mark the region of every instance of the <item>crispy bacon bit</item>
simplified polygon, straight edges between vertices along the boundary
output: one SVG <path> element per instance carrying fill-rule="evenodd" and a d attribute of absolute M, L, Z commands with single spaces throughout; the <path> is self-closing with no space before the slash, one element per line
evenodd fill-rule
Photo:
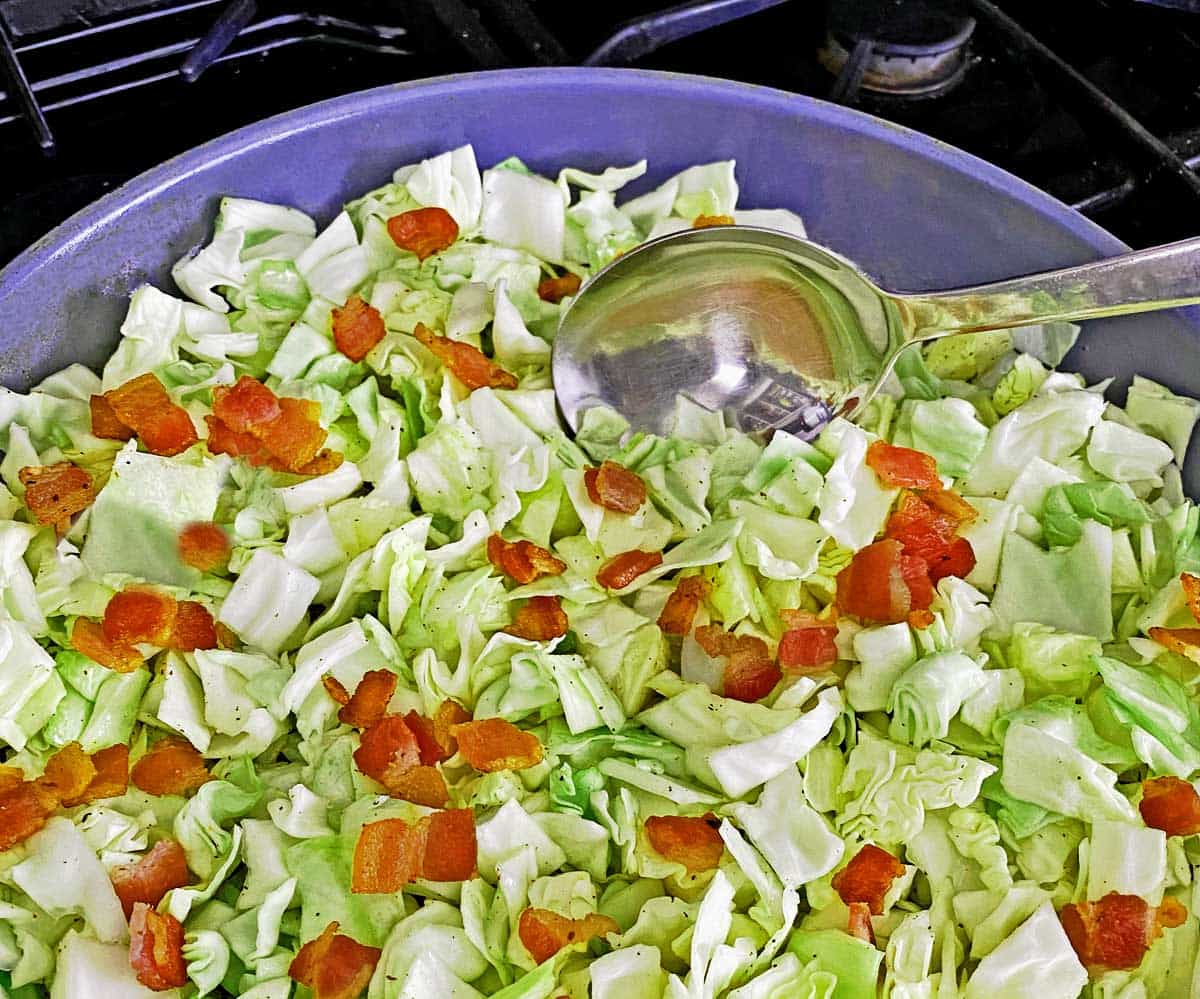
<path fill-rule="evenodd" d="M 400 819 L 386 819 L 364 825 L 356 845 L 352 875 L 352 893 L 389 893 L 399 891 L 418 877 L 436 881 L 463 881 L 475 876 L 477 861 L 477 848 L 473 812 L 469 809 L 453 809 L 431 813 L 413 824 Z"/>
<path fill-rule="evenodd" d="M 566 570 L 566 564 L 545 549 L 526 540 L 508 542 L 498 532 L 490 536 L 487 543 L 487 555 L 490 563 L 500 571 L 506 574 L 519 584 L 528 584 L 544 576 L 558 576 Z"/>
<path fill-rule="evenodd" d="M 452 725 L 450 732 L 458 741 L 458 751 L 475 770 L 487 773 L 508 770 L 522 770 L 540 763 L 543 757 L 543 748 L 536 736 L 519 729 L 511 723 L 501 718 L 488 718 Z"/>
<path fill-rule="evenodd" d="M 339 924 L 333 920 L 318 937 L 304 944 L 290 965 L 288 971 L 289 978 L 311 989 L 313 999 L 355 999 L 367 988 L 381 955 L 381 949 L 362 945 L 350 937 L 337 933 Z"/>
<path fill-rule="evenodd" d="M 900 561 L 900 569 L 903 580 L 909 591 L 911 612 L 928 609 L 932 603 L 935 593 L 928 563 L 923 558 L 903 552 Z"/>
<path fill-rule="evenodd" d="M 1185 572 L 1180 575 L 1180 580 L 1187 604 L 1195 620 L 1200 623 L 1200 576 Z"/>
<path fill-rule="evenodd" d="M 342 683 L 330 674 L 323 675 L 322 682 L 324 687 L 329 696 L 339 704 L 343 706 L 349 703 L 351 696 Z"/>
<path fill-rule="evenodd" d="M 951 518 L 959 528 L 975 521 L 978 516 L 978 511 L 956 492 L 948 489 L 938 488 L 929 490 L 918 490 L 916 496 L 939 512 Z"/>
<path fill-rule="evenodd" d="M 1151 627 L 1148 633 L 1150 638 L 1170 651 L 1185 656 L 1195 655 L 1200 649 L 1200 628 L 1173 628 Z"/>
<path fill-rule="evenodd" d="M 415 254 L 422 262 L 430 256 L 446 249 L 454 243 L 458 236 L 459 228 L 453 217 L 444 209 L 437 207 L 424 207 L 399 214 L 388 219 L 387 230 L 397 247 Z"/>
<path fill-rule="evenodd" d="M 213 390 L 213 415 L 235 434 L 251 434 L 278 419 L 282 414 L 280 401 L 271 390 L 255 379 L 243 374 L 233 386 L 216 386 Z"/>
<path fill-rule="evenodd" d="M 448 699 L 440 704 L 433 717 L 434 736 L 447 760 L 457 752 L 457 740 L 453 733 L 453 727 L 471 721 L 471 715 L 459 704 L 455 701 Z"/>
<path fill-rule="evenodd" d="M 179 651 L 192 651 L 217 648 L 219 644 L 215 621 L 209 611 L 197 601 L 184 601 L 179 603 L 167 647 Z"/>
<path fill-rule="evenodd" d="M 781 636 L 778 649 L 778 658 L 781 668 L 791 671 L 822 670 L 834 665 L 839 657 L 836 643 L 837 625 L 814 625 L 800 628 L 791 628 Z"/>
<path fill-rule="evenodd" d="M 933 586 L 925 587 L 925 582 L 932 584 L 947 576 L 965 577 L 975 566 L 975 556 L 970 542 L 955 535 L 961 525 L 973 518 L 975 511 L 955 494 L 945 490 L 929 490 L 918 493 L 907 492 L 902 495 L 885 528 L 885 538 L 902 542 L 905 557 L 921 558 L 925 564 L 923 572 L 912 568 L 906 575 L 912 587 L 920 583 L 920 590 L 914 589 L 914 608 L 921 609 L 928 606 L 920 594 L 927 589 L 931 601 Z"/>
<path fill-rule="evenodd" d="M 941 489 L 941 481 L 938 475 L 936 460 L 929 454 L 913 449 L 893 445 L 881 440 L 874 440 L 868 447 L 865 461 L 885 487 L 936 490 Z"/>
<path fill-rule="evenodd" d="M 471 344 L 436 335 L 421 323 L 417 323 L 413 333 L 416 339 L 429 349 L 446 368 L 470 391 L 484 387 L 503 389 L 515 389 L 518 385 L 517 378 L 495 363 Z"/>
<path fill-rule="evenodd" d="M 314 459 L 300 468 L 297 474 L 311 476 L 324 475 L 336 470 L 344 463 L 344 455 L 339 452 L 335 452 L 327 448 L 323 448 L 319 451 Z"/>
<path fill-rule="evenodd" d="M 647 817 L 644 826 L 647 838 L 654 849 L 669 860 L 683 865 L 690 874 L 715 869 L 720 863 L 724 850 L 724 842 L 718 831 L 719 822 L 712 814 L 701 817 L 690 817 L 663 815 Z"/>
<path fill-rule="evenodd" d="M 142 791 L 155 796 L 174 795 L 187 795 L 212 779 L 199 752 L 184 738 L 168 737 L 159 740 L 133 765 L 130 775 L 133 784 Z"/>
<path fill-rule="evenodd" d="M 137 974 L 137 980 L 150 990 L 161 991 L 183 987 L 188 981 L 185 959 L 183 955 L 184 933 L 182 923 L 171 914 L 160 913 L 140 901 L 134 906 L 130 920 L 130 964 Z"/>
<path fill-rule="evenodd" d="M 909 611 L 906 620 L 910 627 L 919 630 L 924 630 L 934 623 L 935 617 L 933 613 L 927 609 Z"/>
<path fill-rule="evenodd" d="M 665 634 L 686 635 L 691 631 L 700 603 L 711 593 L 711 585 L 704 577 L 696 575 L 680 579 L 666 602 L 657 620 L 658 626 Z"/>
<path fill-rule="evenodd" d="M 443 775 L 435 766 L 418 765 L 394 777 L 388 789 L 391 796 L 430 808 L 444 808 L 449 800 L 449 793 Z"/>
<path fill-rule="evenodd" d="M 102 625 L 105 638 L 115 645 L 132 645 L 143 642 L 162 647 L 168 647 L 178 609 L 178 602 L 168 594 L 150 587 L 137 586 L 127 588 L 113 595 L 106 606 Z"/>
<path fill-rule="evenodd" d="M 766 644 L 762 639 L 752 636 L 737 636 L 725 631 L 717 625 L 708 625 L 696 630 L 695 638 L 707 654 L 713 657 L 724 656 L 728 658 L 724 669 L 722 695 L 728 698 L 744 701 L 757 701 L 771 692 L 782 677 L 778 664 L 770 655 Z"/>
<path fill-rule="evenodd" d="M 333 309 L 331 313 L 333 338 L 337 349 L 345 356 L 355 362 L 362 361 L 374 346 L 384 337 L 386 330 L 381 313 L 358 295 L 352 295 L 342 307 Z"/>
<path fill-rule="evenodd" d="M 157 376 L 148 372 L 122 384 L 104 394 L 118 420 L 133 430 L 147 450 L 156 455 L 169 456 L 179 454 L 197 442 L 199 438 L 188 412 L 173 402 Z"/>
<path fill-rule="evenodd" d="M 380 783 L 391 793 L 399 786 L 399 777 L 419 764 L 419 747 L 416 739 L 401 715 L 387 715 L 370 725 L 362 734 L 359 747 L 353 752 L 354 760 L 360 771 Z"/>
<path fill-rule="evenodd" d="M 218 647 L 222 649 L 235 650 L 241 645 L 240 640 L 235 632 L 219 620 L 216 624 L 216 628 Z"/>
<path fill-rule="evenodd" d="M 114 643 L 108 640 L 100 623 L 86 618 L 77 618 L 73 626 L 70 638 L 70 644 L 74 649 L 96 662 L 116 672 L 123 673 L 133 672 L 144 664 L 144 660 L 139 652 L 132 646 Z"/>
<path fill-rule="evenodd" d="M 421 876 L 428 826 L 422 822 L 410 823 L 398 818 L 389 818 L 363 825 L 356 844 L 352 870 L 351 892 L 372 894 L 398 892 Z"/>
<path fill-rule="evenodd" d="M 190 881 L 185 852 L 178 842 L 169 839 L 160 841 L 135 863 L 117 866 L 111 872 L 110 877 L 127 919 L 131 916 L 135 905 L 139 903 L 155 908 L 169 890 L 187 886 Z"/>
<path fill-rule="evenodd" d="M 836 606 L 840 612 L 852 614 L 867 620 L 892 623 L 903 621 L 912 608 L 912 597 L 902 572 L 902 544 L 895 540 L 882 540 L 859 550 L 837 576 Z"/>
<path fill-rule="evenodd" d="M 530 598 L 517 612 L 512 623 L 504 631 L 517 637 L 533 641 L 548 641 L 566 634 L 569 629 L 568 619 L 557 596 L 540 595 Z"/>
<path fill-rule="evenodd" d="M 353 695 L 338 712 L 338 720 L 344 724 L 365 730 L 382 719 L 387 712 L 387 707 L 396 689 L 397 675 L 389 669 L 368 670 L 356 688 Z"/>
<path fill-rule="evenodd" d="M 427 834 L 421 872 L 421 876 L 429 880 L 442 882 L 467 880 L 475 876 L 477 865 L 477 845 L 473 811 L 469 808 L 439 811 L 424 817 L 421 821 L 427 824 Z"/>
<path fill-rule="evenodd" d="M 48 758 L 42 777 L 37 782 L 64 806 L 78 803 L 91 785 L 97 774 L 97 769 L 92 760 L 82 749 L 78 742 L 71 742 Z"/>
<path fill-rule="evenodd" d="M 122 795 L 127 791 L 129 779 L 129 748 L 123 744 L 116 744 L 92 753 L 91 760 L 96 772 L 90 784 L 78 798 L 62 801 L 63 805 L 69 807 L 94 801 Z"/>
<path fill-rule="evenodd" d="M 327 432 L 320 424 L 320 404 L 312 400 L 285 397 L 279 399 L 281 414 L 277 419 L 251 432 L 261 440 L 265 449 L 281 462 L 286 470 L 299 473 L 317 459 L 327 437 Z"/>
<path fill-rule="evenodd" d="M 904 864 L 891 854 L 872 844 L 865 844 L 846 866 L 832 878 L 832 886 L 845 904 L 865 903 L 872 915 L 881 915 L 883 911 L 883 901 L 894 880 L 904 874 Z"/>
<path fill-rule="evenodd" d="M 425 766 L 432 766 L 449 758 L 454 752 L 447 752 L 438 740 L 434 721 L 420 714 L 413 709 L 404 716 L 405 723 L 414 735 L 418 743 L 420 763 Z"/>
<path fill-rule="evenodd" d="M 19 786 L 25 782 L 24 772 L 20 768 L 8 765 L 0 765 L 0 795 L 5 793 Z"/>
<path fill-rule="evenodd" d="M 72 516 L 87 508 L 95 498 L 95 487 L 90 474 L 66 461 L 47 466 L 28 466 L 21 469 L 18 474 L 19 481 L 25 488 L 25 504 L 37 522 L 44 525 L 55 525 L 64 534 Z"/>
<path fill-rule="evenodd" d="M 544 279 L 538 285 L 537 292 L 540 299 L 557 305 L 563 298 L 575 295 L 580 289 L 582 282 L 580 277 L 573 273 L 566 273 L 562 275 Z"/>
<path fill-rule="evenodd" d="M 109 400 L 103 395 L 91 395 L 89 403 L 92 433 L 96 438 L 126 441 L 131 440 L 134 435 L 133 429 L 121 421 Z"/>
<path fill-rule="evenodd" d="M 206 445 L 212 455 L 222 454 L 245 458 L 254 466 L 269 464 L 272 460 L 270 455 L 266 453 L 258 439 L 247 433 L 241 433 L 234 430 L 214 415 L 206 415 L 204 419 L 208 429 Z"/>
<path fill-rule="evenodd" d="M 592 502 L 609 510 L 627 514 L 636 513 L 646 501 L 646 487 L 641 477 L 618 463 L 607 460 L 598 468 L 586 468 L 584 475 L 585 488 Z"/>
<path fill-rule="evenodd" d="M 226 563 L 230 554 L 231 548 L 227 535 L 219 525 L 211 522 L 194 522 L 182 527 L 178 539 L 178 549 L 181 560 L 186 564 L 203 572 L 209 572 Z"/>
<path fill-rule="evenodd" d="M 38 832 L 53 813 L 58 803 L 53 794 L 32 781 L 20 783 L 0 793 L 0 851 L 7 850 Z"/>
<path fill-rule="evenodd" d="M 1147 950 L 1163 929 L 1181 925 L 1187 916 L 1186 909 L 1175 899 L 1167 897 L 1158 908 L 1151 907 L 1140 896 L 1120 894 L 1113 892 L 1094 902 L 1069 903 L 1060 911 L 1060 919 L 1070 942 L 1084 966 L 1112 969 L 1134 969 L 1140 964 Z"/>
<path fill-rule="evenodd" d="M 702 214 L 693 219 L 692 228 L 697 229 L 720 226 L 726 226 L 736 224 L 733 216 L 723 214 L 711 215 Z"/>
<path fill-rule="evenodd" d="M 1147 826 L 1162 830 L 1169 836 L 1187 836 L 1200 832 L 1200 797 L 1191 783 L 1173 776 L 1164 776 L 1147 780 L 1143 784 L 1143 795 L 1139 805 L 1140 814 Z"/>
<path fill-rule="evenodd" d="M 575 944 L 586 943 L 594 938 L 619 932 L 619 927 L 615 921 L 606 915 L 592 913 L 577 919 L 570 919 L 548 909 L 529 907 L 522 912 L 518 924 L 518 933 L 522 943 L 535 961 L 540 964 L 557 954 L 564 947 Z"/>
<path fill-rule="evenodd" d="M 598 572 L 596 578 L 600 585 L 609 589 L 621 589 L 631 584 L 644 573 L 662 564 L 663 557 L 661 552 L 651 552 L 635 549 L 617 555 L 605 563 Z"/>
<path fill-rule="evenodd" d="M 869 905 L 863 902 L 851 902 L 849 906 L 849 912 L 847 933 L 875 947 L 875 938 L 871 918 L 871 911 Z"/>

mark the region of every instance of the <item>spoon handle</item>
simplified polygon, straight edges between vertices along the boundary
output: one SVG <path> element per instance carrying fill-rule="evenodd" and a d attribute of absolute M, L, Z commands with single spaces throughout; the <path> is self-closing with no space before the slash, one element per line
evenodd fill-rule
<path fill-rule="evenodd" d="M 893 295 L 903 321 L 905 342 L 932 339 L 947 335 L 1031 325 L 1060 320 L 1079 320 L 1147 311 L 1200 302 L 1200 236 L 1070 268 L 935 294 Z"/>

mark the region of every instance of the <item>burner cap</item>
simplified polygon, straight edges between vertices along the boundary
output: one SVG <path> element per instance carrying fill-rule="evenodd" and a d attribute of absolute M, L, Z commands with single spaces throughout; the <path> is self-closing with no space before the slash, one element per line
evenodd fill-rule
<path fill-rule="evenodd" d="M 974 19 L 937 0 L 831 0 L 828 13 L 828 34 L 818 57 L 824 66 L 839 77 L 849 72 L 861 77 L 851 87 L 899 97 L 924 97 L 946 92 L 960 80 L 967 66 L 967 47 L 975 26 Z"/>

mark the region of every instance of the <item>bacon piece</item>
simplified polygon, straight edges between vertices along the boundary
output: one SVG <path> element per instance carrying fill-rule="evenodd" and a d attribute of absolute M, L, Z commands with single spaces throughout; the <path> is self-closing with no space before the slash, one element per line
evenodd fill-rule
<path fill-rule="evenodd" d="M 325 674 L 322 679 L 322 683 L 330 697 L 340 705 L 344 706 L 349 703 L 351 696 L 342 683 L 330 674 Z"/>
<path fill-rule="evenodd" d="M 909 611 L 906 620 L 910 627 L 919 630 L 924 630 L 934 623 L 935 617 L 933 613 L 927 609 Z"/>
<path fill-rule="evenodd" d="M 25 781 L 24 773 L 20 768 L 7 765 L 0 765 L 0 795 L 22 785 Z"/>
<path fill-rule="evenodd" d="M 469 808 L 438 811 L 426 816 L 421 821 L 427 825 L 427 832 L 421 870 L 421 876 L 429 880 L 443 882 L 468 880 L 475 875 L 477 866 L 477 844 L 473 811 Z"/>
<path fill-rule="evenodd" d="M 216 625 L 210 611 L 197 601 L 182 601 L 177 606 L 177 611 L 166 647 L 179 651 L 192 651 L 218 648 L 219 643 Z"/>
<path fill-rule="evenodd" d="M 901 541 L 907 553 L 930 561 L 944 551 L 956 535 L 960 521 L 953 516 L 932 505 L 921 495 L 908 491 L 902 493 L 885 526 L 884 538 Z M 923 496 L 939 495 L 936 493 L 927 493 Z"/>
<path fill-rule="evenodd" d="M 849 912 L 847 933 L 875 947 L 875 938 L 871 918 L 871 911 L 869 905 L 863 902 L 851 902 L 849 906 Z"/>
<path fill-rule="evenodd" d="M 1187 604 L 1195 620 L 1200 623 L 1200 576 L 1185 572 L 1180 575 L 1180 580 Z"/>
<path fill-rule="evenodd" d="M 331 313 L 333 338 L 337 349 L 345 356 L 356 363 L 362 361 L 374 346 L 382 340 L 386 332 L 384 321 L 379 311 L 366 302 L 358 295 L 352 295 L 342 307 L 333 309 Z"/>
<path fill-rule="evenodd" d="M 70 518 L 90 506 L 95 498 L 95 487 L 90 474 L 66 461 L 47 466 L 28 466 L 19 470 L 18 479 L 25 488 L 25 504 L 37 522 L 44 525 L 55 525 L 63 534 L 69 525 Z"/>
<path fill-rule="evenodd" d="M 434 766 L 418 765 L 390 778 L 388 789 L 390 796 L 432 808 L 444 808 L 449 800 L 449 793 L 442 773 Z"/>
<path fill-rule="evenodd" d="M 729 215 L 722 214 L 712 215 L 702 214 L 695 217 L 692 224 L 692 228 L 699 229 L 711 227 L 732 225 L 736 224 L 734 217 Z"/>
<path fill-rule="evenodd" d="M 627 514 L 636 513 L 646 501 L 647 494 L 644 482 L 636 473 L 615 462 L 607 460 L 598 468 L 586 468 L 584 475 L 585 488 L 592 502 L 609 510 Z"/>
<path fill-rule="evenodd" d="M 212 571 L 227 562 L 231 551 L 230 543 L 224 530 L 217 524 L 210 522 L 194 522 L 183 526 L 178 537 L 178 549 L 181 560 L 186 564 L 203 572 Z"/>
<path fill-rule="evenodd" d="M 71 742 L 56 752 L 48 759 L 42 776 L 37 782 L 65 807 L 78 803 L 91 785 L 97 774 L 97 769 L 92 760 L 82 749 L 78 742 Z"/>
<path fill-rule="evenodd" d="M 395 691 L 397 683 L 397 675 L 390 670 L 379 669 L 366 672 L 357 686 L 354 693 L 338 712 L 338 720 L 344 724 L 361 729 L 366 729 L 383 719 L 387 712 L 387 707 Z"/>
<path fill-rule="evenodd" d="M 415 254 L 422 262 L 430 256 L 446 249 L 454 243 L 458 236 L 459 228 L 453 217 L 445 209 L 438 207 L 424 207 L 399 214 L 388 219 L 386 224 L 388 232 L 397 247 Z"/>
<path fill-rule="evenodd" d="M 852 614 L 867 620 L 891 623 L 903 621 L 912 608 L 912 596 L 902 571 L 902 543 L 892 539 L 877 542 L 858 551 L 837 576 L 836 606 L 840 612 Z"/>
<path fill-rule="evenodd" d="M 0 793 L 0 851 L 7 850 L 38 832 L 53 813 L 58 803 L 54 795 L 33 781 L 20 783 Z"/>
<path fill-rule="evenodd" d="M 134 905 L 130 921 L 130 965 L 136 972 L 137 981 L 151 990 L 160 991 L 183 987 L 188 981 L 185 959 L 183 955 L 184 933 L 182 923 L 172 915 L 158 912 L 146 904 L 140 902 Z"/>
<path fill-rule="evenodd" d="M 300 468 L 296 474 L 311 476 L 324 475 L 336 470 L 344 463 L 344 455 L 339 452 L 335 452 L 327 448 L 323 448 L 319 451 L 314 459 Z"/>
<path fill-rule="evenodd" d="M 778 649 L 778 659 L 781 667 L 788 671 L 822 670 L 834 665 L 839 657 L 836 643 L 837 625 L 815 625 L 806 627 L 788 629 L 781 637 Z"/>
<path fill-rule="evenodd" d="M 1169 836 L 1187 836 L 1200 832 L 1200 797 L 1191 783 L 1173 776 L 1164 776 L 1147 780 L 1142 784 L 1143 794 L 1138 808 L 1147 826 L 1162 830 Z"/>
<path fill-rule="evenodd" d="M 518 934 L 522 943 L 536 963 L 540 964 L 557 954 L 564 947 L 575 944 L 586 943 L 594 938 L 619 932 L 619 925 L 608 916 L 596 912 L 577 919 L 570 919 L 548 909 L 530 907 L 522 911 L 518 924 Z"/>
<path fill-rule="evenodd" d="M 122 384 L 106 393 L 105 397 L 119 420 L 134 431 L 146 449 L 155 455 L 168 456 L 179 454 L 199 440 L 188 412 L 173 402 L 157 376 L 148 372 Z"/>
<path fill-rule="evenodd" d="M 696 575 L 680 579 L 666 602 L 657 620 L 659 628 L 666 634 L 685 635 L 691 631 L 700 603 L 711 593 L 711 585 L 704 577 Z"/>
<path fill-rule="evenodd" d="M 115 593 L 106 606 L 102 625 L 105 638 L 115 645 L 133 645 L 139 643 L 147 643 L 161 647 L 168 647 L 178 609 L 178 603 L 172 596 L 152 587 L 134 586 Z"/>
<path fill-rule="evenodd" d="M 299 473 L 316 460 L 328 435 L 326 430 L 320 424 L 320 404 L 312 400 L 285 397 L 278 400 L 281 410 L 280 416 L 259 428 L 255 428 L 250 431 L 261 440 L 266 450 L 283 464 L 286 470 Z"/>
<path fill-rule="evenodd" d="M 883 911 L 883 901 L 894 880 L 904 874 L 904 864 L 891 854 L 872 844 L 865 844 L 845 867 L 834 876 L 831 885 L 845 904 L 865 903 L 872 915 L 881 915 Z"/>
<path fill-rule="evenodd" d="M 874 440 L 867 448 L 866 463 L 885 487 L 936 490 L 941 489 L 941 481 L 938 475 L 936 461 L 931 455 L 914 449 L 892 445 L 882 440 Z"/>
<path fill-rule="evenodd" d="M 683 865 L 690 874 L 715 869 L 720 863 L 724 850 L 724 842 L 718 831 L 719 821 L 711 814 L 702 817 L 664 816 L 649 816 L 643 825 L 651 847 L 669 860 Z"/>
<path fill-rule="evenodd" d="M 931 560 L 926 560 L 928 577 L 934 585 L 943 578 L 950 576 L 964 578 L 975 568 L 976 558 L 972 545 L 966 538 L 959 537 L 952 540 L 941 553 Z"/>
<path fill-rule="evenodd" d="M 434 737 L 447 760 L 457 752 L 457 740 L 453 733 L 453 728 L 457 725 L 471 721 L 471 715 L 459 704 L 451 699 L 446 699 L 440 704 L 433 717 Z"/>
<path fill-rule="evenodd" d="M 70 638 L 70 644 L 74 649 L 96 662 L 116 672 L 123 673 L 131 672 L 144 665 L 144 660 L 139 652 L 131 646 L 108 641 L 101 623 L 85 618 L 78 618 L 73 625 Z"/>
<path fill-rule="evenodd" d="M 492 565 L 522 585 L 530 583 L 544 576 L 558 576 L 566 570 L 566 563 L 552 555 L 549 551 L 526 540 L 508 542 L 498 532 L 490 536 L 487 543 L 487 556 Z"/>
<path fill-rule="evenodd" d="M 354 752 L 353 757 L 360 771 L 380 783 L 390 794 L 398 785 L 398 778 L 419 764 L 419 747 L 415 737 L 400 715 L 387 715 L 371 725 L 362 733 L 359 747 Z"/>
<path fill-rule="evenodd" d="M 543 748 L 536 736 L 519 729 L 511 723 L 501 718 L 488 718 L 452 725 L 450 732 L 458 741 L 458 751 L 475 770 L 486 773 L 508 770 L 521 770 L 537 765 L 543 758 Z"/>
<path fill-rule="evenodd" d="M 1200 649 L 1200 628 L 1173 628 L 1151 627 L 1148 633 L 1150 638 L 1170 651 L 1185 656 L 1195 655 Z"/>
<path fill-rule="evenodd" d="M 724 697 L 748 702 L 758 700 L 770 693 L 782 677 L 779 666 L 770 655 L 766 643 L 755 636 L 737 636 L 725 631 L 717 625 L 708 625 L 696 630 L 695 638 L 707 654 L 712 657 L 725 656 L 728 660 L 724 668 L 722 693 Z"/>
<path fill-rule="evenodd" d="M 568 619 L 557 596 L 538 595 L 531 598 L 518 610 L 513 621 L 505 630 L 509 634 L 532 641 L 548 641 L 566 634 L 569 629 Z"/>
<path fill-rule="evenodd" d="M 909 591 L 911 611 L 919 611 L 928 609 L 932 603 L 935 594 L 928 563 L 922 557 L 911 555 L 906 550 L 901 554 L 900 563 L 901 575 Z"/>
<path fill-rule="evenodd" d="M 421 876 L 428 826 L 422 822 L 410 823 L 398 818 L 389 818 L 363 825 L 356 843 L 352 869 L 351 888 L 352 893 L 378 894 L 398 892 Z"/>
<path fill-rule="evenodd" d="M 352 893 L 389 893 L 399 891 L 418 877 L 435 881 L 463 881 L 475 876 L 477 862 L 477 846 L 472 809 L 451 809 L 432 813 L 413 823 L 398 819 L 386 819 L 364 825 L 356 845 L 352 876 Z"/>
<path fill-rule="evenodd" d="M 440 363 L 449 370 L 470 391 L 484 387 L 503 389 L 515 389 L 518 385 L 517 378 L 495 363 L 471 344 L 436 335 L 421 323 L 417 323 L 413 335 L 436 356 Z"/>
<path fill-rule="evenodd" d="M 144 855 L 134 863 L 116 866 L 110 873 L 110 877 L 127 919 L 131 916 L 135 905 L 140 903 L 155 908 L 169 890 L 189 885 L 190 879 L 185 852 L 180 844 L 174 840 L 168 839 L 159 841 Z"/>
<path fill-rule="evenodd" d="M 312 999 L 356 999 L 368 986 L 381 955 L 380 948 L 364 946 L 350 937 L 338 933 L 339 923 L 333 920 L 318 937 L 304 944 L 288 968 L 289 978 L 311 989 Z"/>
<path fill-rule="evenodd" d="M 950 518 L 960 528 L 975 521 L 979 512 L 955 491 L 938 487 L 930 490 L 917 490 L 917 497 L 938 512 Z"/>
<path fill-rule="evenodd" d="M 134 430 L 121 421 L 117 415 L 111 403 L 104 395 L 92 394 L 89 400 L 92 433 L 96 438 L 127 441 L 134 437 Z"/>
<path fill-rule="evenodd" d="M 131 782 L 141 790 L 154 796 L 175 795 L 186 795 L 213 778 L 206 768 L 200 754 L 186 739 L 175 737 L 166 737 L 155 742 L 148 752 L 133 765 L 130 775 Z"/>
<path fill-rule="evenodd" d="M 213 390 L 213 415 L 226 427 L 235 434 L 248 434 L 254 437 L 254 432 L 270 424 L 282 415 L 280 401 L 272 391 L 256 379 L 243 374 L 233 386 L 216 386 Z"/>
<path fill-rule="evenodd" d="M 621 589 L 631 584 L 644 573 L 662 564 L 663 557 L 661 552 L 651 552 L 635 549 L 617 555 L 605 563 L 598 572 L 596 578 L 600 585 L 610 589 Z"/>
<path fill-rule="evenodd" d="M 437 738 L 437 734 L 434 721 L 420 714 L 413 709 L 404 716 L 404 721 L 417 740 L 420 763 L 424 766 L 432 766 L 452 756 L 453 752 L 447 753 Z"/>
<path fill-rule="evenodd" d="M 107 798 L 123 795 L 127 791 L 129 779 L 129 747 L 118 743 L 100 750 L 91 755 L 91 760 L 96 772 L 86 789 L 77 798 L 62 801 L 63 806 L 69 807 Z"/>
<path fill-rule="evenodd" d="M 576 274 L 568 272 L 560 276 L 546 278 L 539 282 L 537 292 L 540 299 L 555 304 L 560 303 L 563 298 L 577 294 L 582 284 L 581 278 Z"/>
<path fill-rule="evenodd" d="M 247 459 L 251 465 L 257 466 L 269 464 L 273 459 L 263 448 L 260 441 L 252 435 L 235 431 L 217 417 L 206 414 L 205 419 L 208 430 L 206 445 L 211 455 L 224 454 L 234 457 L 242 457 Z"/>
<path fill-rule="evenodd" d="M 1114 893 L 1105 895 L 1097 901 L 1066 904 L 1060 912 L 1060 919 L 1071 944 L 1084 966 L 1120 970 L 1134 969 L 1140 964 L 1147 950 L 1163 929 L 1181 925 L 1187 916 L 1186 909 L 1175 899 L 1167 897 L 1159 907 L 1153 908 L 1139 896 Z"/>

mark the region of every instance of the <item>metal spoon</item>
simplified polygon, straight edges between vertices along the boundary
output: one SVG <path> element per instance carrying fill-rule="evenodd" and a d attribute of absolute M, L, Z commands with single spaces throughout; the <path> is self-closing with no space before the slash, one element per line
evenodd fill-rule
<path fill-rule="evenodd" d="M 911 344 L 956 334 L 1140 312 L 1200 302 L 1200 237 L 1061 270 L 941 293 L 897 294 L 878 288 L 853 262 L 811 242 L 779 231 L 746 226 L 722 226 L 677 232 L 649 242 L 615 260 L 589 281 L 563 315 L 554 346 L 553 375 L 559 403 L 568 423 L 577 430 L 585 410 L 603 404 L 620 412 L 635 428 L 668 433 L 678 393 L 726 417 L 747 432 L 782 428 L 807 438 L 815 435 L 836 413 L 855 418 L 879 388 L 901 350 Z"/>

